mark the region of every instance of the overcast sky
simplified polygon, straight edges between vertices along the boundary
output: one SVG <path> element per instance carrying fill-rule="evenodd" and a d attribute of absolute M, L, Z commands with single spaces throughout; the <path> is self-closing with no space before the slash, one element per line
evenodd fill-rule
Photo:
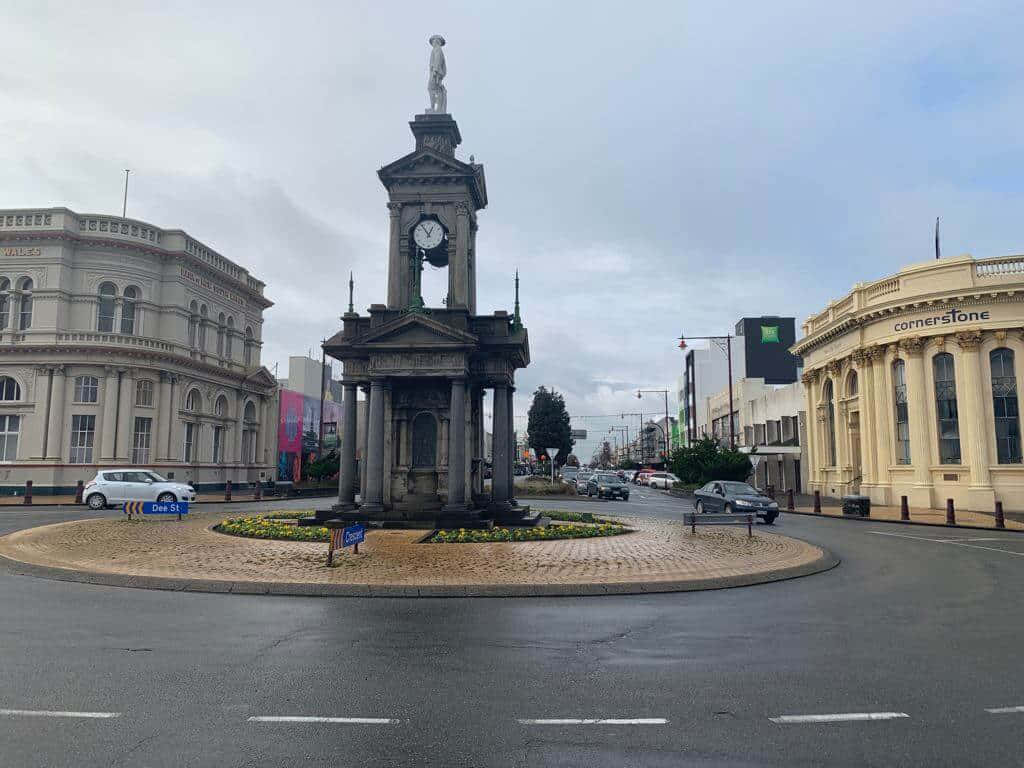
<path fill-rule="evenodd" d="M 541 383 L 562 391 L 575 417 L 637 410 L 636 387 L 674 389 L 683 362 L 675 337 L 725 332 L 742 315 L 795 315 L 799 322 L 854 285 L 932 257 L 934 216 L 942 215 L 943 253 L 984 257 L 1020 252 L 1024 142 L 1020 33 L 1024 12 L 1019 2 L 572 2 L 128 2 L 56 3 L 6 0 L 0 53 L 0 207 L 67 206 L 82 212 L 120 213 L 123 168 L 133 168 L 128 214 L 165 228 L 182 228 L 262 278 L 275 305 L 266 315 L 264 361 L 269 368 L 313 347 L 337 329 L 350 269 L 355 271 L 357 308 L 384 301 L 388 216 L 376 169 L 413 149 L 407 122 L 425 107 L 430 34 L 446 36 L 449 106 L 465 138 L 458 155 L 485 164 L 491 205 L 479 214 L 479 312 L 511 308 L 514 269 L 519 268 L 533 363 L 518 375 L 517 411 L 523 428 L 531 391 Z M 573 424 L 601 435 L 619 419 L 580 419 Z M 660 410 L 660 398 L 646 396 L 645 410 Z"/>

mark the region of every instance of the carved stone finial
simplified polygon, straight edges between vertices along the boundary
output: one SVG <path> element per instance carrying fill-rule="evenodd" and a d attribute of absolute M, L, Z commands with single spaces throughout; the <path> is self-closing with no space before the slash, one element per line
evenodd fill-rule
<path fill-rule="evenodd" d="M 354 282 L 353 273 L 354 272 L 350 271 L 349 290 L 349 298 L 348 313 L 353 315 L 354 311 Z"/>
<path fill-rule="evenodd" d="M 971 330 L 956 333 L 956 338 L 958 345 L 965 350 L 977 348 L 981 342 L 982 338 L 982 333 L 978 330 Z"/>
<path fill-rule="evenodd" d="M 516 269 L 515 276 L 514 306 L 513 323 L 513 329 L 517 330 L 522 327 L 520 312 L 519 293 L 519 278 L 518 269 Z"/>

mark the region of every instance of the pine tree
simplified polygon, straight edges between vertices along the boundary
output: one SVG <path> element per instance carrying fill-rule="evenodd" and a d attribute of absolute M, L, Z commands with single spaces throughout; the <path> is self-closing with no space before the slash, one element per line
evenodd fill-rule
<path fill-rule="evenodd" d="M 529 444 L 537 456 L 546 455 L 549 448 L 554 447 L 558 449 L 555 459 L 557 466 L 563 466 L 570 453 L 574 442 L 571 437 L 570 419 L 566 409 L 563 396 L 541 385 L 533 394 L 533 400 L 528 415 L 528 430 Z"/>

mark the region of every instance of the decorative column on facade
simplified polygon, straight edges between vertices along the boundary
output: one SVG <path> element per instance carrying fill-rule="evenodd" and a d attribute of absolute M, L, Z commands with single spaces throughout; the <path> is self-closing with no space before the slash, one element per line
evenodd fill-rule
<path fill-rule="evenodd" d="M 258 404 L 256 409 L 257 423 L 255 427 L 255 464 L 262 466 L 266 464 L 266 448 L 265 444 L 266 440 L 267 430 L 265 426 L 266 422 L 266 411 L 267 402 L 264 396 L 258 395 Z"/>
<path fill-rule="evenodd" d="M 62 458 L 64 439 L 64 427 L 66 372 L 64 365 L 57 365 L 51 369 L 51 380 L 49 406 L 49 422 L 47 426 L 47 444 L 44 453 L 46 458 L 59 462 Z"/>
<path fill-rule="evenodd" d="M 963 381 L 959 417 L 959 426 L 961 433 L 961 444 L 967 449 L 961 454 L 970 467 L 970 484 L 968 490 L 968 508 L 977 511 L 989 511 L 994 507 L 995 497 L 990 471 L 989 438 L 991 423 L 986 416 L 982 367 L 979 351 L 982 335 L 981 331 L 964 331 L 956 334 L 956 340 L 961 350 L 961 369 Z"/>
<path fill-rule="evenodd" d="M 355 480 L 356 466 L 355 449 L 357 430 L 357 387 L 356 383 L 344 382 L 343 387 L 343 403 L 340 468 L 339 475 L 339 494 L 338 503 L 334 508 L 338 511 L 349 511 L 355 508 Z"/>
<path fill-rule="evenodd" d="M 854 351 L 852 359 L 857 371 L 859 399 L 859 418 L 861 471 L 861 493 L 868 492 L 875 481 L 876 474 L 875 465 L 875 447 L 877 443 L 875 436 L 875 424 L 873 414 L 873 385 L 872 358 L 866 349 L 861 348 Z"/>
<path fill-rule="evenodd" d="M 510 506 L 519 506 L 515 499 L 515 481 L 514 468 L 516 461 L 516 440 L 514 414 L 514 400 L 515 386 L 510 386 L 507 391 L 507 400 L 509 435 L 509 449 L 507 467 Z"/>
<path fill-rule="evenodd" d="M 364 406 L 362 414 L 362 437 L 359 441 L 360 493 L 360 498 L 361 502 L 365 501 L 367 485 L 368 445 L 368 439 L 370 428 L 370 404 L 371 388 L 365 384 L 360 387 L 364 394 Z"/>
<path fill-rule="evenodd" d="M 906 355 L 906 383 L 908 395 L 908 413 L 910 436 L 911 465 L 913 469 L 913 484 L 908 495 L 910 506 L 930 507 L 932 486 L 930 465 L 931 455 L 930 425 L 926 404 L 926 381 L 923 354 L 924 339 L 918 337 L 910 337 L 900 341 L 900 347 Z"/>
<path fill-rule="evenodd" d="M 398 202 L 388 202 L 387 206 L 389 211 L 390 229 L 389 244 L 389 259 L 387 297 L 388 307 L 394 309 L 407 307 L 409 299 L 408 268 L 403 262 L 401 251 L 401 215 L 403 204 Z"/>
<path fill-rule="evenodd" d="M 240 464 L 247 464 L 247 458 L 243 454 L 243 436 L 245 429 L 244 419 L 245 397 L 245 393 L 241 391 L 236 393 L 236 419 L 234 439 L 234 461 Z"/>
<path fill-rule="evenodd" d="M 892 361 L 886 354 L 886 349 L 882 345 L 868 348 L 868 355 L 872 359 L 873 397 L 872 419 L 875 430 L 876 448 L 874 457 L 875 475 L 875 486 L 871 496 L 872 502 L 878 504 L 891 504 L 891 482 L 890 467 L 893 462 L 893 450 L 894 446 L 891 429 L 894 418 L 894 408 L 889 404 L 892 393 L 890 374 Z"/>
<path fill-rule="evenodd" d="M 450 418 L 441 415 L 438 420 L 440 421 L 438 453 L 438 466 L 447 468 L 449 463 L 449 446 Z"/>
<path fill-rule="evenodd" d="M 101 460 L 110 461 L 114 459 L 116 419 L 118 392 L 117 386 L 118 382 L 118 376 L 117 369 L 108 365 L 105 369 L 105 377 L 103 391 L 102 424 L 100 451 Z"/>
<path fill-rule="evenodd" d="M 844 380 L 845 360 L 833 360 L 828 365 L 828 371 L 832 381 L 833 413 L 833 419 L 834 433 L 832 437 L 835 441 L 836 452 L 836 482 L 845 483 L 849 481 L 850 477 L 849 469 L 851 464 L 848 420 L 848 413 Z"/>
<path fill-rule="evenodd" d="M 463 512 L 467 511 L 466 496 L 466 424 L 465 393 L 466 383 L 464 378 L 453 378 L 451 382 L 448 481 L 448 503 L 444 508 L 444 512 Z"/>
<path fill-rule="evenodd" d="M 368 513 L 378 513 L 383 511 L 384 425 L 384 382 L 380 380 L 372 380 L 369 408 L 369 426 L 367 440 L 367 469 L 365 490 L 362 508 Z"/>
<path fill-rule="evenodd" d="M 499 513 L 510 511 L 510 491 L 506 466 L 508 460 L 509 438 L 510 426 L 508 422 L 509 412 L 507 404 L 507 385 L 502 384 L 494 387 L 493 410 L 492 459 L 492 500 L 488 510 Z"/>
<path fill-rule="evenodd" d="M 120 370 L 120 395 L 118 411 L 117 440 L 116 454 L 119 460 L 130 461 L 132 454 L 134 419 L 136 369 L 129 368 Z"/>
<path fill-rule="evenodd" d="M 801 376 L 801 381 L 804 387 L 805 401 L 805 418 L 806 444 L 805 449 L 809 484 L 813 487 L 809 490 L 814 490 L 818 483 L 819 473 L 818 469 L 820 448 L 818 448 L 815 394 L 815 389 L 818 376 L 816 370 L 807 370 Z"/>
<path fill-rule="evenodd" d="M 450 278 L 449 287 L 449 306 L 463 308 L 468 307 L 469 300 L 468 289 L 468 261 L 470 230 L 469 224 L 470 206 L 464 202 L 456 202 L 455 207 L 456 214 L 455 251 L 455 259 L 449 271 Z"/>

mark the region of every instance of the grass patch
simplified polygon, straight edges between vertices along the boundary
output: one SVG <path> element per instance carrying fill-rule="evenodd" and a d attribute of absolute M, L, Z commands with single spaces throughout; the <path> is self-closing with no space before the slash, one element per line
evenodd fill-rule
<path fill-rule="evenodd" d="M 561 525 L 552 525 L 547 527 L 513 528 L 496 527 L 489 530 L 465 529 L 439 530 L 429 539 L 427 543 L 483 543 L 552 540 L 611 536 L 627 533 L 628 529 L 621 525 L 604 522 L 599 524 Z"/>
<path fill-rule="evenodd" d="M 274 519 L 262 516 L 247 517 L 228 519 L 215 526 L 214 530 L 222 533 L 244 537 L 294 541 L 329 542 L 329 531 L 326 527 L 304 526 L 298 526 L 281 522 L 281 520 L 293 519 L 281 517 Z M 298 516 L 304 516 L 298 513 L 294 513 Z"/>

